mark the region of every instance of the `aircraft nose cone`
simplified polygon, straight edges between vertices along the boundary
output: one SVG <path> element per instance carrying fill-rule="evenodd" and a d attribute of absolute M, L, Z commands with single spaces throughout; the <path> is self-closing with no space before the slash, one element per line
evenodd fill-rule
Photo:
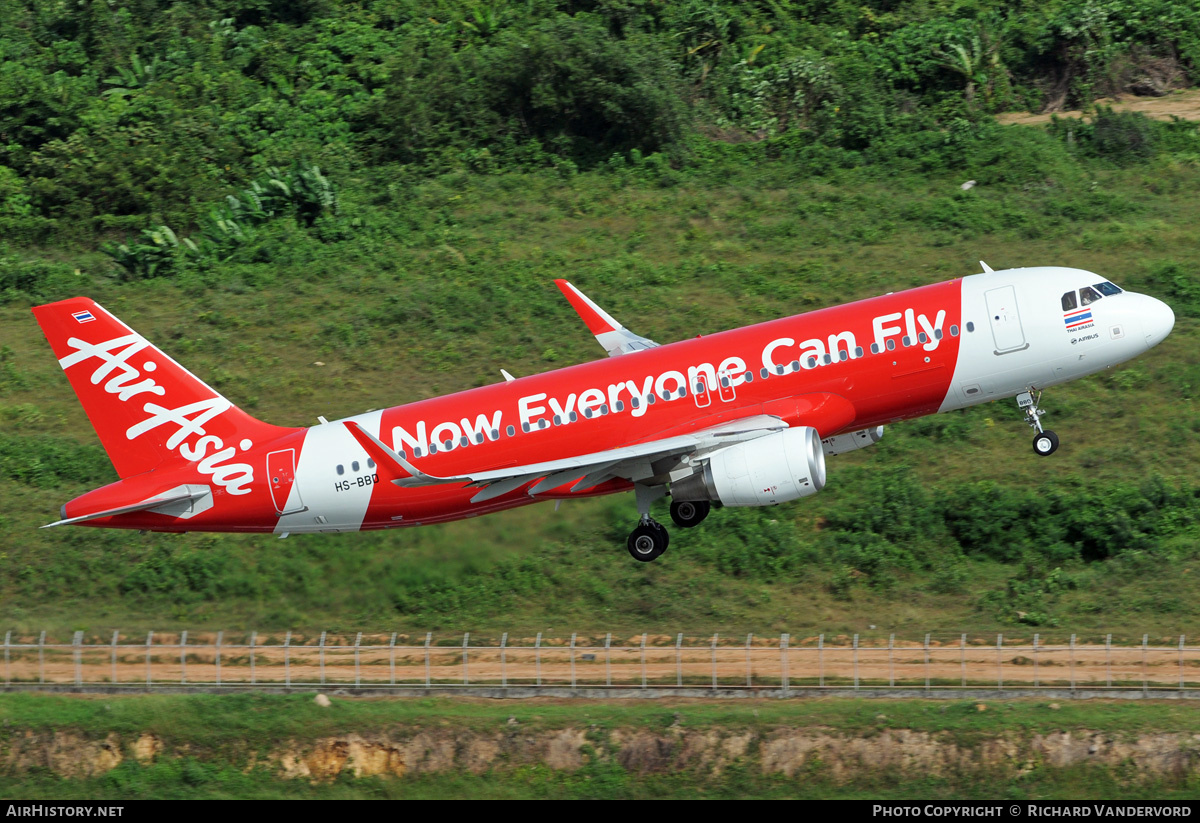
<path fill-rule="evenodd" d="M 1163 302 L 1153 298 L 1148 298 L 1148 305 L 1143 311 L 1143 321 L 1147 348 L 1152 348 L 1164 340 L 1172 331 L 1175 321 L 1175 315 L 1170 306 Z"/>

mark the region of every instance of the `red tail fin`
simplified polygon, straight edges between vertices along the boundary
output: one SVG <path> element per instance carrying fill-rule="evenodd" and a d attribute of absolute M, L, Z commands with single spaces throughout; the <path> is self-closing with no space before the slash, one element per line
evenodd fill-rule
<path fill-rule="evenodd" d="M 224 462 L 236 454 L 295 430 L 268 425 L 249 416 L 89 298 L 79 297 L 33 308 L 33 312 L 120 477 L 125 478 L 144 473 L 169 460 Z"/>

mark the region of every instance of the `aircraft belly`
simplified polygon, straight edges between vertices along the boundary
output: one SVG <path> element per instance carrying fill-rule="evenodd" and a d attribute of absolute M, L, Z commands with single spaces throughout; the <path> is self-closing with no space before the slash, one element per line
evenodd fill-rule
<path fill-rule="evenodd" d="M 297 461 L 296 478 L 293 494 L 301 496 L 307 508 L 301 511 L 279 516 L 274 533 L 290 533 L 356 531 L 361 528 L 374 490 L 374 484 L 359 486 L 354 480 L 373 474 L 366 464 L 367 455 L 346 428 L 338 422 L 309 428 Z M 374 436 L 378 436 L 382 411 L 377 411 L 352 418 Z M 346 490 L 337 490 L 338 480 L 351 480 Z M 350 467 L 357 460 L 362 468 L 357 475 L 351 472 Z M 336 475 L 336 465 L 345 466 L 346 475 Z"/>

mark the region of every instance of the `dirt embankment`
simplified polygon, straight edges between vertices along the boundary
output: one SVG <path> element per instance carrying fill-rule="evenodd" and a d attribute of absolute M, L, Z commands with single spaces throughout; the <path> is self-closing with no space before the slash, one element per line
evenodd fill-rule
<path fill-rule="evenodd" d="M 1179 117 L 1186 120 L 1200 120 L 1200 90 L 1187 90 L 1174 92 L 1158 97 L 1140 97 L 1129 95 L 1097 100 L 1095 106 L 1111 106 L 1114 111 L 1140 112 L 1154 119 L 1169 120 L 1173 117 Z M 1000 114 L 995 118 L 1002 124 L 1036 125 L 1049 122 L 1052 116 L 1063 118 L 1080 118 L 1085 116 L 1084 112 L 1077 110 L 1038 114 L 1015 112 Z"/>
<path fill-rule="evenodd" d="M 717 777 L 733 764 L 789 777 L 820 772 L 839 782 L 885 771 L 913 777 L 942 776 L 979 772 L 1014 778 L 1037 769 L 1058 769 L 1088 764 L 1115 769 L 1131 781 L 1181 782 L 1200 771 L 1200 734 L 1148 733 L 1124 736 L 1094 731 L 1035 733 L 1010 732 L 963 742 L 946 733 L 891 728 L 850 734 L 820 727 L 759 729 L 669 727 L 664 729 L 576 727 L 552 730 L 526 729 L 512 720 L 500 731 L 398 728 L 365 735 L 350 734 L 305 741 L 284 741 L 266 750 L 247 744 L 243 750 L 202 751 L 187 745 L 175 746 L 148 733 L 123 737 L 113 732 L 98 740 L 66 730 L 10 730 L 0 742 L 0 773 L 16 774 L 43 768 L 67 778 L 96 777 L 132 760 L 147 766 L 160 758 L 192 757 L 236 763 L 246 770 L 265 769 L 282 779 L 328 781 L 348 772 L 357 777 L 459 772 L 480 773 L 537 764 L 570 773 L 596 762 L 613 762 L 638 775 L 685 771 Z"/>

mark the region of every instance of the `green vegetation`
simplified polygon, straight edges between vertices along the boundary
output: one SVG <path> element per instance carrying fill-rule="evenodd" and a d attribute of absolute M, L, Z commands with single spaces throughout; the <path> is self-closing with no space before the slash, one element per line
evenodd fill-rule
<path fill-rule="evenodd" d="M 48 732 L 87 740 L 155 738 L 161 751 L 153 763 L 137 761 L 128 751 L 123 763 L 98 776 L 65 778 L 42 766 L 0 776 L 0 792 L 25 798 L 234 797 L 685 797 L 699 792 L 712 797 L 847 797 L 959 799 L 1087 798 L 1101 796 L 1156 799 L 1194 797 L 1194 778 L 1172 773 L 1142 774 L 1133 761 L 1122 771 L 1090 766 L 1053 767 L 1034 758 L 1023 766 L 1006 760 L 992 767 L 955 769 L 953 777 L 903 775 L 890 767 L 850 768 L 840 774 L 816 760 L 791 777 L 762 769 L 761 742 L 711 776 L 703 765 L 672 768 L 596 755 L 613 733 L 663 735 L 713 731 L 768 740 L 778 730 L 864 737 L 864 745 L 893 729 L 930 734 L 942 744 L 968 747 L 1000 737 L 1021 747 L 1037 735 L 1092 733 L 1102 727 L 1108 740 L 1131 741 L 1150 734 L 1185 735 L 1200 730 L 1194 711 L 1175 702 L 1107 701 L 1068 702 L 1060 706 L 1038 701 L 989 702 L 982 712 L 975 701 L 898 700 L 780 701 L 647 701 L 571 703 L 527 699 L 518 705 L 493 701 L 415 699 L 339 700 L 327 709 L 315 706 L 310 695 L 169 696 L 81 698 L 11 694 L 0 696 L 0 739 L 42 739 Z M 277 768 L 267 765 L 282 750 L 309 752 L 324 739 L 358 735 L 395 740 L 421 733 L 441 740 L 512 735 L 514 730 L 527 742 L 562 729 L 588 729 L 583 764 L 575 771 L 540 763 L 510 762 L 475 775 L 463 768 L 393 777 L 351 777 L 348 769 L 331 780 L 280 779 Z"/>
<path fill-rule="evenodd" d="M 1045 129 L 997 125 L 989 115 L 1007 108 L 1089 103 L 1097 95 L 1149 85 L 1163 91 L 1200 71 L 1200 10 L 1157 0 L 1092 3 L 782 3 L 688 2 L 477 3 L 103 0 L 66 4 L 24 0 L 0 8 L 0 565 L 0 622 L 19 631 L 137 629 L 753 632 L 1004 630 L 1015 625 L 1129 636 L 1186 632 L 1200 614 L 1190 577 L 1199 573 L 1200 350 L 1195 344 L 1200 313 L 1200 135 L 1195 124 L 1100 110 L 1088 122 L 1059 120 Z M 969 273 L 981 257 L 994 266 L 1075 264 L 1170 301 L 1180 319 L 1172 338 L 1128 367 L 1049 392 L 1045 404 L 1065 446 L 1053 459 L 1036 459 L 1016 409 L 1008 402 L 892 426 L 878 447 L 831 460 L 829 488 L 813 500 L 768 511 L 722 509 L 651 565 L 632 564 L 621 548 L 635 511 L 624 497 L 539 507 L 442 527 L 340 536 L 143 535 L 85 529 L 38 531 L 64 501 L 116 478 L 27 310 L 33 304 L 83 293 L 93 296 L 244 408 L 273 423 L 297 425 L 486 384 L 507 369 L 525 374 L 595 358 L 600 351 L 549 281 L 565 274 L 636 331 L 664 342 Z"/>

